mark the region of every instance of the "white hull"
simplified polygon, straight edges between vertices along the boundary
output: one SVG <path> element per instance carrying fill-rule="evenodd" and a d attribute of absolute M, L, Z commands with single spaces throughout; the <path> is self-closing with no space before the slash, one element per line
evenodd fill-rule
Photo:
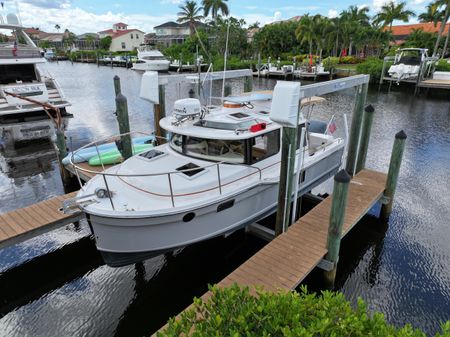
<path fill-rule="evenodd" d="M 97 249 L 102 252 L 105 260 L 109 265 L 118 266 L 135 262 L 154 255 L 205 240 L 231 232 L 257 221 L 275 212 L 277 206 L 278 188 L 278 181 L 266 182 L 261 182 L 245 189 L 211 200 L 209 204 L 171 214 L 159 216 L 124 217 L 122 218 L 91 214 L 87 212 L 90 225 L 96 240 Z M 314 161 L 305 168 L 304 180 L 298 186 L 300 196 L 326 180 L 336 173 L 340 165 L 343 151 L 343 144 L 340 144 L 319 160 Z M 187 215 L 192 213 L 196 215 L 189 221 L 183 221 Z"/>
<path fill-rule="evenodd" d="M 169 69 L 170 62 L 169 61 L 166 61 L 162 62 L 151 62 L 139 63 L 135 63 L 131 69 L 138 71 L 168 71 Z"/>

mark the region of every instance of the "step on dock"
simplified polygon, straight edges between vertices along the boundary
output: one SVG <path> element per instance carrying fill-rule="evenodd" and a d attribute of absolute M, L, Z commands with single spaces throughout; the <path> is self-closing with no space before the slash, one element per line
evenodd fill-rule
<path fill-rule="evenodd" d="M 253 290 L 258 286 L 268 291 L 283 290 L 294 290 L 314 268 L 321 264 L 327 252 L 327 241 L 332 199 L 330 195 L 305 215 L 289 227 L 287 231 L 274 239 L 220 282 L 218 286 L 226 287 L 236 283 L 242 286 L 248 286 Z M 387 174 L 365 169 L 354 176 L 350 183 L 348 195 L 348 199 L 343 226 L 342 237 L 346 235 L 359 221 L 382 197 L 385 190 Z M 201 297 L 204 301 L 212 294 L 208 292 Z"/>
<path fill-rule="evenodd" d="M 77 192 L 73 192 L 64 195 L 51 198 L 33 205 L 5 213 L 0 214 L 0 249 L 4 248 L 11 245 L 16 244 L 63 226 L 81 220 L 84 216 L 81 212 L 74 214 L 64 214 L 61 209 L 64 200 L 74 197 Z"/>

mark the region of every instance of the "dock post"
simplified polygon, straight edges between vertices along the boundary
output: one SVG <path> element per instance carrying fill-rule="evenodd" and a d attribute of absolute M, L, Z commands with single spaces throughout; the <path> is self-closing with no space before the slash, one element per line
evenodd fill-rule
<path fill-rule="evenodd" d="M 165 85 L 163 84 L 159 84 L 158 88 L 159 94 L 159 104 L 155 104 L 154 107 L 154 127 L 155 133 L 158 138 L 158 140 L 157 138 L 158 144 L 164 143 L 164 139 L 166 138 L 166 133 L 164 129 L 160 127 L 159 121 L 166 116 L 165 101 Z"/>
<path fill-rule="evenodd" d="M 364 110 L 362 127 L 361 134 L 361 139 L 358 153 L 357 158 L 356 169 L 355 174 L 362 170 L 365 166 L 368 148 L 373 120 L 375 110 L 372 105 L 368 105 Z"/>
<path fill-rule="evenodd" d="M 118 146 L 121 153 L 125 160 L 132 156 L 132 148 L 131 137 L 129 133 L 130 131 L 128 112 L 127 101 L 126 97 L 119 92 L 115 99 L 116 105 L 116 114 L 119 126 L 119 130 L 120 134 L 127 134 L 122 136 L 121 137 L 121 146 Z"/>
<path fill-rule="evenodd" d="M 385 71 L 386 65 L 386 60 L 383 60 L 383 63 L 382 70 L 379 83 L 379 87 L 378 89 L 380 92 L 381 87 L 383 83 Z"/>
<path fill-rule="evenodd" d="M 63 184 L 64 188 L 70 185 L 71 181 L 71 176 L 69 172 L 62 163 L 63 158 L 67 157 L 68 152 L 67 147 L 65 136 L 63 129 L 61 128 L 56 127 L 55 130 L 56 136 L 56 140 L 55 144 L 57 148 L 58 161 L 59 163 L 61 177 Z"/>
<path fill-rule="evenodd" d="M 121 88 L 120 77 L 117 75 L 115 75 L 113 79 L 114 83 L 115 96 L 117 97 L 121 92 Z"/>
<path fill-rule="evenodd" d="M 384 194 L 384 198 L 387 202 L 382 205 L 380 217 L 384 220 L 388 219 L 390 215 L 392 210 L 393 200 L 396 188 L 405 145 L 405 143 L 407 136 L 405 132 L 402 130 L 396 134 L 391 156 Z"/>
<path fill-rule="evenodd" d="M 357 89 L 356 100 L 352 117 L 352 120 L 350 134 L 348 141 L 348 151 L 346 165 L 346 171 L 352 176 L 356 173 L 356 163 L 358 150 L 361 131 L 361 127 L 365 103 L 367 95 L 368 87 L 368 82 L 358 86 Z"/>
<path fill-rule="evenodd" d="M 261 54 L 259 51 L 258 56 L 258 63 L 257 70 L 258 78 L 260 78 L 261 62 Z"/>
<path fill-rule="evenodd" d="M 291 207 L 292 191 L 293 183 L 292 183 L 296 152 L 297 128 L 287 127 L 282 127 L 282 144 L 280 170 L 280 181 L 278 195 L 278 202 L 275 229 L 275 235 L 277 236 L 286 231 L 289 223 Z M 291 160 L 293 156 L 294 160 Z"/>
<path fill-rule="evenodd" d="M 333 263 L 333 269 L 324 272 L 324 277 L 325 285 L 328 289 L 332 289 L 334 287 L 337 265 L 339 258 L 340 245 L 348 197 L 348 190 L 351 177 L 345 170 L 341 170 L 334 176 L 334 184 L 332 198 L 327 241 L 327 248 L 328 252 L 325 259 L 328 261 Z"/>
<path fill-rule="evenodd" d="M 252 84 L 253 86 L 252 80 L 253 80 L 252 76 L 246 76 L 244 79 L 244 92 L 252 92 Z"/>

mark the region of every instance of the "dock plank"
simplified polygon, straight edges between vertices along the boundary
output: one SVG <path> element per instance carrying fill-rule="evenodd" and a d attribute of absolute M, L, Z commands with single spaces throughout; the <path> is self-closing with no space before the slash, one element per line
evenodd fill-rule
<path fill-rule="evenodd" d="M 29 206 L 5 213 L 0 214 L 0 248 L 2 248 L 18 243 L 75 221 L 80 220 L 83 216 L 81 212 L 73 214 L 65 214 L 59 210 L 62 206 L 62 201 L 75 196 L 77 192 L 73 192 L 62 196 L 58 196 Z"/>
<path fill-rule="evenodd" d="M 331 197 L 328 197 L 297 221 L 284 233 L 275 238 L 221 281 L 217 285 L 222 286 L 229 286 L 234 283 L 250 287 L 251 292 L 255 293 L 255 287 L 260 286 L 269 291 L 282 289 L 287 290 L 294 290 L 306 276 L 314 269 L 327 253 L 326 245 L 328 234 L 328 227 L 331 208 Z M 342 236 L 346 235 L 373 206 L 377 203 L 384 193 L 386 174 L 366 169 L 358 173 L 352 180 L 349 186 L 349 194 Z M 201 299 L 208 299 L 212 294 L 208 292 L 203 295 Z"/>

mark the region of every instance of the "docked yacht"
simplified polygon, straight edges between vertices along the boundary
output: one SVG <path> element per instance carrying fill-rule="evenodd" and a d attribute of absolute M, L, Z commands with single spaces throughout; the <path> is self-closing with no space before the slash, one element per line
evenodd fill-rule
<path fill-rule="evenodd" d="M 170 135 L 169 141 L 143 153 L 136 155 L 92 178 L 80 191 L 75 199 L 66 202 L 65 209 L 80 207 L 85 213 L 96 240 L 96 246 L 103 256 L 106 263 L 112 266 L 119 266 L 136 262 L 164 252 L 229 233 L 258 221 L 276 211 L 280 174 L 282 127 L 270 117 L 272 106 L 270 97 L 260 97 L 250 103 L 225 102 L 220 106 L 202 107 L 197 99 L 184 99 L 175 102 L 172 116 L 161 119 L 160 124 Z M 299 196 L 309 191 L 335 174 L 341 164 L 344 148 L 344 140 L 327 133 L 327 123 L 309 123 L 300 115 L 298 127 L 299 135 L 306 124 L 306 145 L 301 149 L 298 141 L 296 157 L 302 156 L 303 162 L 296 186 Z M 80 171 L 84 168 L 72 164 Z"/>
<path fill-rule="evenodd" d="M 163 71 L 167 72 L 169 70 L 170 62 L 159 50 L 153 49 L 149 46 L 142 46 L 138 48 L 138 60 L 134 64 L 132 68 L 133 70 L 144 71 Z"/>
<path fill-rule="evenodd" d="M 422 62 L 424 62 L 428 56 L 427 53 L 429 49 L 417 48 L 404 48 L 398 50 L 395 56 L 394 63 L 389 69 L 388 72 L 391 77 L 398 80 L 396 81 L 398 82 L 403 80 L 414 79 L 418 77 L 421 67 Z"/>
<path fill-rule="evenodd" d="M 4 42 L 0 43 L 0 118 L 10 115 L 25 114 L 33 116 L 43 112 L 42 104 L 50 104 L 54 107 L 59 108 L 64 115 L 65 107 L 70 105 L 64 96 L 55 79 L 48 76 L 43 75 L 37 65 L 46 62 L 39 49 L 25 32 L 18 18 L 15 14 L 7 14 L 6 19 L 0 16 L 0 32 L 5 35 L 14 37 L 14 41 Z"/>

